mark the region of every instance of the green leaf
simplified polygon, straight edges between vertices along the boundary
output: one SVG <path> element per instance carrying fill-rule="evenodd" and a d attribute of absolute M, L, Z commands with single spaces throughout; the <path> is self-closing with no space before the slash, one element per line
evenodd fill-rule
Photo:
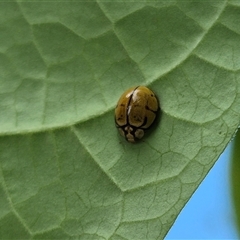
<path fill-rule="evenodd" d="M 240 116 L 240 1 L 163 1 L 109 2 L 104 1 L 90 2 L 34 1 L 0 2 L 0 220 L 0 235 L 2 239 L 107 239 L 116 240 L 163 239 L 179 213 L 215 162 L 234 134 L 239 124 Z M 128 88 L 137 85 L 148 85 L 160 99 L 162 115 L 158 125 L 151 134 L 138 144 L 130 144 L 118 135 L 114 122 L 114 109 L 119 96 Z"/>
<path fill-rule="evenodd" d="M 240 234 L 240 195 L 239 191 L 240 187 L 240 179 L 239 175 L 240 167 L 240 152 L 239 148 L 240 142 L 240 137 L 239 130 L 234 140 L 233 148 L 232 161 L 232 184 L 233 200 L 235 208 L 236 222 L 239 234 Z"/>

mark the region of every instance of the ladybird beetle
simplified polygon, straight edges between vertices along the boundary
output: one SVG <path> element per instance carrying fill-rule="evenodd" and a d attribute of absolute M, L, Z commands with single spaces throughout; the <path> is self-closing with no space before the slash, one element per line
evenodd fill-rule
<path fill-rule="evenodd" d="M 129 89 L 123 93 L 119 100 L 115 109 L 115 120 L 116 126 L 119 130 L 120 134 L 125 137 L 126 140 L 133 143 L 140 139 L 144 136 L 144 131 L 148 129 L 154 122 L 156 118 L 157 114 L 159 110 L 159 106 L 157 98 L 153 92 L 148 88 L 144 86 L 134 87 Z"/>

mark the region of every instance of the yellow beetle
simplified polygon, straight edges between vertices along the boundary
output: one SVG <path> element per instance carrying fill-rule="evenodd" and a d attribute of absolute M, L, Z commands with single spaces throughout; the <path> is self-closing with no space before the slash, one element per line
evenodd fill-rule
<path fill-rule="evenodd" d="M 156 118 L 157 114 L 159 110 L 159 104 L 157 98 L 153 92 L 148 88 L 144 86 L 134 87 L 129 89 L 123 93 L 119 100 L 115 109 L 115 120 L 116 126 L 119 130 L 120 134 L 126 138 L 126 140 L 133 143 L 140 139 L 144 136 L 144 131 L 148 129 L 154 122 Z"/>

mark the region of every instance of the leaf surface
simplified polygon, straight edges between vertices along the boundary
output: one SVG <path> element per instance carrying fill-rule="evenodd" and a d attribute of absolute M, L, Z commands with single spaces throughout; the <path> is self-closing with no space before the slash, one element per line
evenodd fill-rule
<path fill-rule="evenodd" d="M 2 238 L 17 239 L 66 239 L 70 238 L 123 240 L 148 239 L 163 239 L 179 213 L 231 139 L 239 124 L 240 113 L 240 5 L 238 1 L 212 1 L 104 2 L 80 2 L 40 1 L 0 2 L 0 184 L 0 234 Z M 114 124 L 114 109 L 119 96 L 128 88 L 137 85 L 148 85 L 159 97 L 161 108 L 161 119 L 154 131 L 139 144 L 130 144 L 117 134 Z"/>

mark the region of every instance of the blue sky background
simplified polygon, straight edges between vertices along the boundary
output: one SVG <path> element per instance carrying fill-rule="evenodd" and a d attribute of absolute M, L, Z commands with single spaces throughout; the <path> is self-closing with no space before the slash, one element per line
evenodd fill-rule
<path fill-rule="evenodd" d="M 165 239 L 167 240 L 174 239 L 239 239 L 238 233 L 235 224 L 235 219 L 234 210 L 232 205 L 230 176 L 231 170 L 231 156 L 232 142 L 225 150 L 192 197 L 181 212 Z"/>

